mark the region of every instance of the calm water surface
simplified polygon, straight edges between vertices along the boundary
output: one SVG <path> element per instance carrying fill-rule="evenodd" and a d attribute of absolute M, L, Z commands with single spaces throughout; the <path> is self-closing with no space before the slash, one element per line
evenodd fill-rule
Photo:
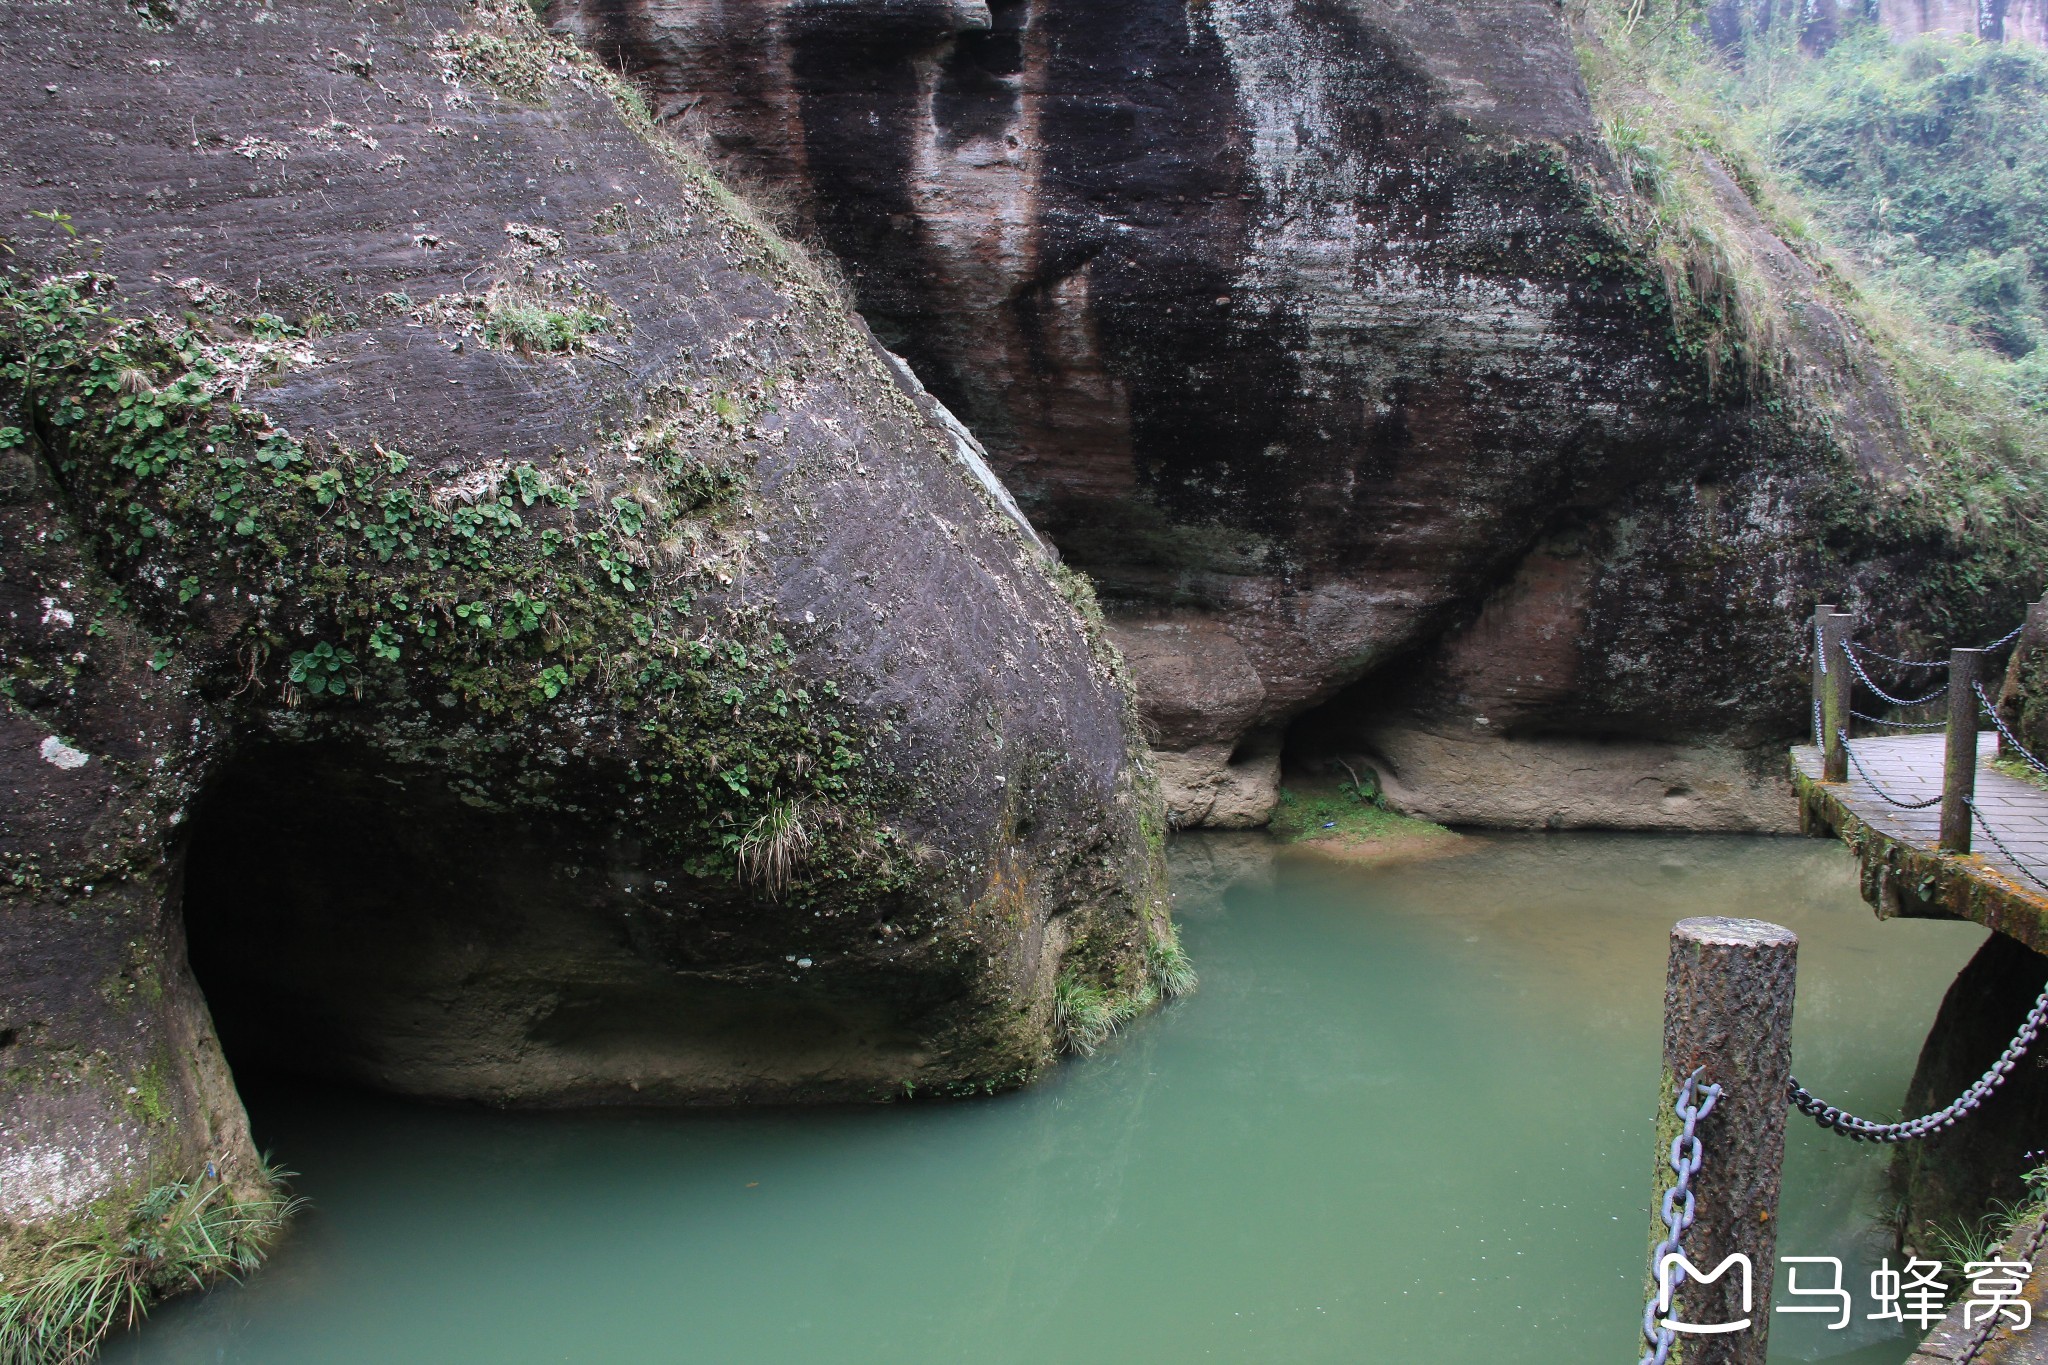
<path fill-rule="evenodd" d="M 1186 1361 L 1569 1365 L 1630 1360 L 1644 1274 L 1663 961 L 1669 924 L 1686 914 L 1744 913 L 1785 922 L 1803 939 L 1795 1053 L 1801 1079 L 1843 1104 L 1893 1113 L 1944 988 L 1983 936 L 1969 925 L 1875 921 L 1854 893 L 1848 854 L 1826 841 L 1586 836 L 1480 837 L 1462 856 L 1375 871 L 1283 854 L 1255 836 L 1184 838 L 1174 850 L 1178 910 L 1203 989 L 1026 1093 L 973 1103 L 703 1115 L 501 1115 L 306 1092 L 256 1099 L 256 1128 L 316 1206 L 251 1284 L 172 1305 L 106 1353 L 110 1362 L 359 1365 L 368 1362 L 738 1362 L 744 1365 L 1134 1365 Z M 1780 1253 L 1845 1255 L 1856 1287 L 1883 1244 L 1875 1224 L 1885 1155 L 1801 1124 L 1791 1131 Z M 1910 1350 L 1861 1324 L 1845 1333 L 1781 1317 L 1772 1359 L 1899 1363 Z"/>

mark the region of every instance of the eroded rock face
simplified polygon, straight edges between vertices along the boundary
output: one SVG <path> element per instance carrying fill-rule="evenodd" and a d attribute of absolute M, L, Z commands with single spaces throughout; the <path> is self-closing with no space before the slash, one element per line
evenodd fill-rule
<path fill-rule="evenodd" d="M 1890 1178 L 1900 1200 L 1899 1227 L 1906 1244 L 1925 1251 L 1941 1232 L 1973 1224 L 2001 1202 L 2009 1207 L 2022 1201 L 2027 1193 L 2025 1174 L 2039 1164 L 2039 1135 L 2048 1116 L 2048 1085 L 2039 1066 L 2023 1062 L 2000 1088 L 1954 1129 L 1897 1147 Z M 1963 1093 L 2004 1050 L 2027 1016 L 2048 975 L 2048 961 L 2013 938 L 1993 932 L 1951 985 L 1919 1056 L 1914 1077 L 1900 1108 L 1905 1116 L 1937 1111 Z"/>
<path fill-rule="evenodd" d="M 0 767 L 0 1217 L 10 1238 L 213 1161 L 231 1175 L 253 1169 L 246 1128 L 185 943 L 236 1061 L 340 1074 L 413 1094 L 522 1104 L 857 1099 L 1016 1085 L 1051 1055 L 1055 977 L 1143 1000 L 1166 927 L 1157 841 L 1164 824 L 1112 651 L 956 434 L 803 261 L 649 125 L 624 87 L 512 5 L 334 3 L 12 9 L 0 20 L 6 220 L 14 251 L 0 311 Z"/>
<path fill-rule="evenodd" d="M 1702 364 L 1675 336 L 1660 277 L 1616 234 L 1612 207 L 1628 193 L 1606 165 L 1563 11 L 1539 0 L 1416 6 L 1370 1 L 991 0 L 991 4 L 554 0 L 550 21 L 639 78 L 662 116 L 696 128 L 724 161 L 783 187 L 853 278 L 865 315 L 976 432 L 1038 526 L 1099 583 L 1180 823 L 1258 824 L 1271 802 L 1286 730 L 1318 706 L 1344 712 L 1317 720 L 1446 818 L 1696 828 L 1786 828 L 1791 808 L 1755 757 L 1798 729 L 1802 607 L 1824 586 L 1843 600 L 1886 571 L 1854 488 L 1897 476 L 1911 450 L 1873 362 L 1807 265 L 1779 244 L 1729 180 L 1729 211 L 1792 318 L 1793 391 L 1831 413 L 1828 433 L 1786 419 L 1784 394 Z M 1541 743 L 1527 787 L 1617 741 L 1639 748 L 1623 781 L 1552 805 L 1497 785 L 1528 765 L 1514 748 L 1451 771 L 1394 735 L 1426 730 Z M 1505 707 L 1418 685 L 1474 670 L 1526 678 Z M 1562 615 L 1494 623 L 1544 574 L 1569 579 Z"/>

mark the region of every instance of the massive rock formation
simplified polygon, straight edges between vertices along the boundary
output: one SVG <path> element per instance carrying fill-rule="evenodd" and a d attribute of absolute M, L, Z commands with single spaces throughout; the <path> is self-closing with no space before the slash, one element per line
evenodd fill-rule
<path fill-rule="evenodd" d="M 0 284 L 0 866 L 0 1261 L 85 1217 L 119 1230 L 142 1189 L 210 1169 L 251 1187 L 254 1156 L 208 1007 L 232 1061 L 333 1073 L 414 1094 L 521 1104 L 837 1099 L 992 1089 L 1027 1079 L 1053 1051 L 1055 981 L 1106 1011 L 1142 1004 L 1175 954 L 1157 881 L 1163 816 L 1090 600 L 1000 503 L 975 452 L 794 252 L 655 129 L 624 85 L 534 25 L 524 5 L 302 3 L 15 6 L 0 17 L 0 185 L 10 254 Z"/>
<path fill-rule="evenodd" d="M 1349 748 L 1425 814 L 1508 824 L 1784 829 L 1792 819 L 1773 751 L 1799 724 L 1800 610 L 1816 590 L 1851 602 L 1885 574 L 1858 491 L 1899 473 L 1910 449 L 1876 365 L 1833 311 L 1815 269 L 1775 240 L 1733 181 L 1721 176 L 1731 228 L 1791 318 L 1789 380 L 1769 383 L 1675 330 L 1664 277 L 1624 230 L 1630 187 L 1607 160 L 1562 8 L 1537 0 L 1414 6 L 1383 0 L 1129 0 L 552 0 L 550 21 L 641 81 L 662 121 L 695 130 L 723 163 L 774 187 L 845 266 L 872 325 L 974 430 L 1037 525 L 1099 585 L 1181 823 L 1258 824 L 1269 807 L 1291 728 L 1296 754 Z"/>

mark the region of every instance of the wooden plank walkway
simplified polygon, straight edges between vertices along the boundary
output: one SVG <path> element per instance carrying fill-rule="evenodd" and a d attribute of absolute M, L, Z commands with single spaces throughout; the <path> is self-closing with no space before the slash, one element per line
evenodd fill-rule
<path fill-rule="evenodd" d="M 1903 810 L 1880 798 L 1872 783 L 1902 801 L 1920 801 L 1942 790 L 1944 739 L 1940 734 L 1851 740 L 1851 749 L 1862 773 L 1852 764 L 1848 783 L 1823 782 L 1820 749 L 1808 744 L 1792 750 L 1793 779 L 1800 798 L 1802 826 L 1808 833 L 1840 835 L 1860 857 L 1863 895 L 1883 917 L 1952 917 L 1973 920 L 2048 953 L 2048 826 L 2048 791 L 1990 767 L 1997 736 L 1987 731 L 1979 734 L 1979 770 L 1975 777 L 1977 808 L 2013 856 L 1997 848 L 1980 825 L 1973 831 L 1971 855 L 1958 855 L 1938 850 L 1939 805 Z"/>

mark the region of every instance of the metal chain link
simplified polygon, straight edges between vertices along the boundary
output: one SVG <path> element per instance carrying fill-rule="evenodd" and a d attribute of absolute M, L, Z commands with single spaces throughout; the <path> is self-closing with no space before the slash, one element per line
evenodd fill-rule
<path fill-rule="evenodd" d="M 1909 810 L 1924 809 L 1938 804 L 1943 798 L 1940 793 L 1921 801 L 1906 801 L 1892 795 L 1879 785 L 1864 768 L 1849 741 L 1846 731 L 1838 731 L 1844 751 L 1850 763 L 1869 789 L 1882 800 L 1895 807 Z"/>
<path fill-rule="evenodd" d="M 1855 648 L 1844 641 L 1843 652 L 1855 674 L 1872 693 L 1889 704 L 1904 708 L 1922 705 L 1938 699 L 1948 692 L 1949 684 L 1945 682 L 1940 688 L 1917 699 L 1904 699 L 1892 696 L 1877 685 L 1869 676 L 1859 659 Z"/>
<path fill-rule="evenodd" d="M 1690 1187 L 1703 1162 L 1703 1149 L 1695 1129 L 1711 1113 L 1723 1091 L 1717 1083 L 1704 1087 L 1704 1100 L 1695 1099 L 1701 1092 L 1698 1082 L 1704 1068 L 1697 1068 L 1686 1078 L 1672 1109 L 1683 1122 L 1682 1130 L 1672 1141 L 1668 1163 L 1677 1178 L 1663 1198 L 1661 1213 L 1668 1235 L 1653 1249 L 1651 1263 L 1653 1287 L 1645 1307 L 1642 1324 L 1643 1336 L 1648 1346 L 1638 1365 L 1665 1365 L 1676 1340 L 1675 1332 L 1658 1324 L 1659 1277 L 1658 1268 L 1668 1254 L 1683 1252 L 1682 1238 L 1695 1219 L 1695 1197 Z M 1673 1289 L 1684 1280 L 1683 1265 L 1673 1265 Z"/>
<path fill-rule="evenodd" d="M 1824 1128 L 1844 1134 L 1857 1141 L 1896 1143 L 1916 1140 L 1949 1127 L 1973 1111 L 2007 1079 L 2048 1021 L 2048 989 L 2043 990 L 2014 1038 L 1991 1068 L 1950 1104 L 1930 1114 L 1897 1123 L 1879 1123 L 1858 1117 L 1825 1103 L 1788 1076 L 1787 1089 L 1790 1103 Z"/>
<path fill-rule="evenodd" d="M 1869 723 L 1894 729 L 1923 730 L 1942 729 L 1946 727 L 1947 721 L 1921 722 L 1900 722 L 1869 715 L 1852 709 L 1849 714 L 1855 718 Z"/>
<path fill-rule="evenodd" d="M 1991 652 L 2001 648 L 2017 639 L 2025 628 L 2024 620 L 2021 625 L 2016 627 L 2006 635 L 1997 641 L 1985 646 L 1981 647 L 1984 652 Z"/>
<path fill-rule="evenodd" d="M 1868 656 L 1894 665 L 1913 668 L 1934 669 L 1948 666 L 1948 660 L 1930 661 L 1912 660 L 1886 654 L 1871 648 L 1867 645 L 1857 646 Z M 2014 641 L 2024 628 L 2024 623 L 1996 641 L 1981 647 L 1983 652 L 1993 652 Z"/>
<path fill-rule="evenodd" d="M 2006 724 L 1989 698 L 1981 682 L 1973 682 L 1972 686 L 1984 712 L 1991 720 L 2004 741 L 2005 747 L 2016 753 L 2038 772 L 2048 776 L 2048 765 L 2022 745 Z"/>
<path fill-rule="evenodd" d="M 2047 891 L 2048 881 L 2044 879 L 2024 862 L 2002 841 L 1987 819 L 1983 817 L 1973 800 L 1966 800 L 1966 804 L 1975 820 L 1996 847 L 2026 876 Z"/>

